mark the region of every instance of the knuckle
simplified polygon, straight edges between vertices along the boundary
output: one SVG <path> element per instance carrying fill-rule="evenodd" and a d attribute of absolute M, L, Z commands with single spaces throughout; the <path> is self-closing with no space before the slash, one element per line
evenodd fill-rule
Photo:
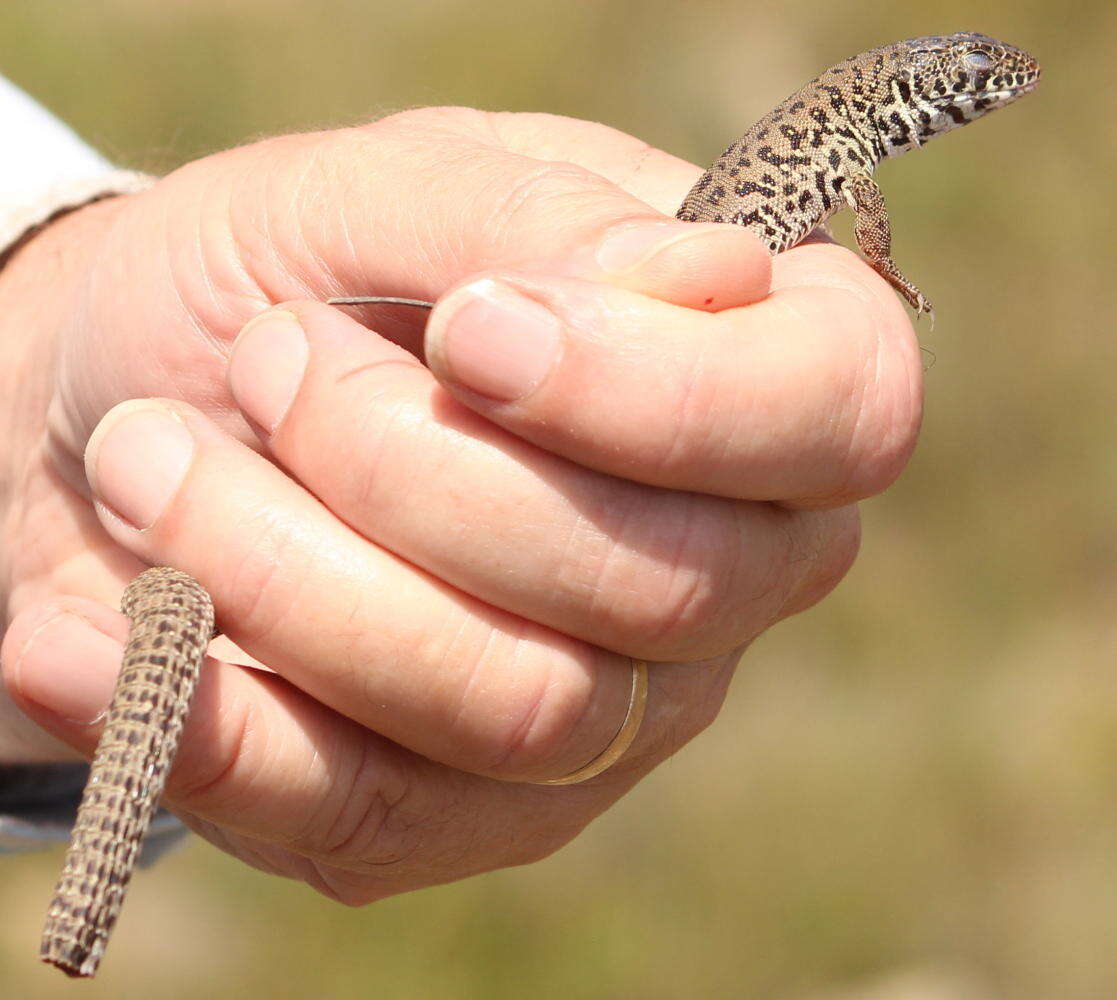
<path fill-rule="evenodd" d="M 252 733 L 258 729 L 252 703 L 238 699 L 223 706 L 220 714 L 194 711 L 190 721 L 190 740 L 184 741 L 169 780 L 174 789 L 175 800 L 190 808 L 220 809 L 232 803 L 243 805 L 244 790 L 252 787 L 252 772 L 261 764 L 258 756 L 253 753 Z M 223 732 L 230 732 L 232 737 L 222 736 Z"/>
<path fill-rule="evenodd" d="M 217 601 L 226 620 L 236 623 L 237 640 L 251 644 L 265 639 L 291 617 L 300 602 L 303 581 L 312 579 L 305 565 L 308 555 L 301 545 L 294 544 L 280 514 L 262 503 L 253 516 L 246 512 L 241 523 L 238 543 L 240 558 L 227 574 L 213 574 L 213 579 L 221 581 L 221 594 Z"/>
<path fill-rule="evenodd" d="M 424 191 L 431 192 L 451 184 L 458 195 L 471 177 L 481 176 L 500 160 L 488 113 L 465 107 L 437 106 L 404 110 L 356 127 L 318 134 L 325 150 L 321 160 L 331 186 L 339 183 L 344 191 L 362 192 L 367 189 L 370 175 L 376 176 L 376 170 L 397 168 L 400 162 L 409 162 L 424 178 Z"/>
<path fill-rule="evenodd" d="M 588 707 L 589 698 L 581 685 L 565 683 L 558 679 L 552 663 L 545 662 L 524 673 L 534 678 L 530 688 L 520 693 L 513 704 L 506 705 L 506 713 L 498 728 L 476 751 L 470 769 L 480 773 L 511 777 L 536 773 L 561 749 L 577 730 L 578 724 Z M 489 658 L 486 654 L 475 664 L 473 676 L 466 689 L 484 692 L 488 686 L 482 678 Z M 463 699 L 458 716 L 459 723 L 474 715 L 473 708 Z"/>
<path fill-rule="evenodd" d="M 802 511 L 795 514 L 802 526 L 800 530 L 813 541 L 798 544 L 797 548 L 801 554 L 797 560 L 800 570 L 798 580 L 783 608 L 780 617 L 786 617 L 806 609 L 825 597 L 849 571 L 859 551 L 861 534 L 859 513 L 855 505 L 819 511 Z"/>
<path fill-rule="evenodd" d="M 835 507 L 878 493 L 894 481 L 914 449 L 922 417 L 922 374 L 919 348 L 910 323 L 890 291 L 885 301 L 861 277 L 862 263 L 855 267 L 834 266 L 825 285 L 799 289 L 790 303 L 816 356 L 811 361 L 815 371 L 829 374 L 825 380 L 813 379 L 806 414 L 825 414 L 822 437 L 805 425 L 799 432 L 802 439 L 821 449 L 812 491 L 804 498 Z"/>
<path fill-rule="evenodd" d="M 735 637 L 723 634 L 729 605 L 740 600 L 739 595 L 732 593 L 727 576 L 713 567 L 692 565 L 684 558 L 665 575 L 665 584 L 658 596 L 649 591 L 649 600 L 643 600 L 628 624 L 634 636 L 646 636 L 651 649 L 641 651 L 657 659 L 684 660 L 719 652 L 733 644 Z"/>
<path fill-rule="evenodd" d="M 864 423 L 873 425 L 869 433 L 869 440 L 864 444 L 862 454 L 849 494 L 858 499 L 881 492 L 895 481 L 912 455 L 917 442 L 922 420 L 922 409 L 920 392 L 913 379 L 891 378 L 882 388 L 874 405 L 875 419 Z"/>
<path fill-rule="evenodd" d="M 610 596 L 604 607 L 608 629 L 618 635 L 620 647 L 630 654 L 658 660 L 705 659 L 725 652 L 742 639 L 740 633 L 757 616 L 756 567 L 747 562 L 740 504 L 689 494 L 672 494 L 661 519 L 649 531 L 646 518 L 638 516 L 644 542 L 633 546 L 634 532 L 621 529 L 600 574 L 597 591 Z M 767 593 L 778 583 L 766 574 L 761 587 Z"/>
<path fill-rule="evenodd" d="M 544 162 L 533 165 L 511 179 L 503 169 L 493 177 L 493 183 L 501 185 L 495 200 L 495 210 L 490 216 L 494 221 L 494 242 L 507 244 L 507 249 L 513 249 L 522 241 L 524 229 L 531 231 L 540 225 L 540 219 L 553 219 L 558 224 L 572 219 L 591 220 L 598 215 L 606 216 L 613 193 L 606 180 L 572 163 Z"/>
<path fill-rule="evenodd" d="M 457 765 L 476 774 L 499 777 L 505 780 L 530 780 L 554 775 L 557 761 L 578 754 L 586 737 L 585 722 L 598 694 L 597 671 L 587 668 L 584 655 L 565 656 L 555 648 L 527 642 L 506 657 L 491 645 L 466 685 L 454 726 L 462 735 L 457 741 Z M 515 664 L 514 675 L 527 679 L 513 687 L 506 680 L 502 717 L 492 720 L 492 684 L 486 667 L 500 660 L 500 673 L 507 678 L 510 664 Z"/>
<path fill-rule="evenodd" d="M 403 135 L 412 136 L 438 131 L 473 135 L 487 123 L 488 113 L 472 108 L 452 105 L 442 106 L 437 105 L 407 109 L 385 116 L 357 129 L 358 132 L 397 132 Z"/>
<path fill-rule="evenodd" d="M 422 828 L 430 824 L 430 816 L 416 808 L 414 782 L 407 768 L 385 764 L 383 754 L 378 752 L 374 761 L 372 744 L 366 743 L 364 750 L 347 770 L 346 776 L 331 781 L 326 798 L 312 816 L 311 822 L 313 849 L 326 855 L 334 863 L 347 866 L 374 867 L 379 870 L 401 866 L 418 850 Z"/>
<path fill-rule="evenodd" d="M 861 383 L 861 391 L 854 402 L 845 481 L 836 499 L 843 503 L 877 494 L 892 484 L 899 475 L 914 451 L 922 421 L 922 400 L 921 377 L 917 351 L 905 358 L 888 339 L 878 338 L 865 352 L 871 355 L 862 369 L 866 374 Z"/>
<path fill-rule="evenodd" d="M 407 502 L 403 489 L 420 487 L 429 478 L 416 472 L 411 479 L 404 479 L 400 472 L 422 466 L 433 478 L 441 461 L 440 437 L 425 433 L 425 413 L 421 394 L 416 394 L 413 376 L 425 382 L 425 371 L 417 361 L 409 357 L 397 363 L 363 368 L 359 375 L 360 387 L 355 397 L 359 402 L 353 413 L 353 429 L 339 442 L 349 474 L 344 488 L 352 494 L 347 501 L 354 509 L 372 513 L 366 515 L 390 520 Z M 354 393 L 348 390 L 347 398 L 354 399 Z"/>

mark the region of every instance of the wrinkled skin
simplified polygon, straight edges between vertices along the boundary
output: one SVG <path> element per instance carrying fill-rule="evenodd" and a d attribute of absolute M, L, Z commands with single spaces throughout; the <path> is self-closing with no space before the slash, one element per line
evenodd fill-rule
<path fill-rule="evenodd" d="M 104 201 L 63 217 L 23 246 L 0 275 L 1 592 L 7 629 L 1 657 L 9 698 L 0 708 L 0 755 L 12 762 L 91 754 L 118 663 L 126 621 L 113 609 L 125 582 L 147 564 L 177 565 L 210 589 L 228 645 L 207 663 L 166 800 L 196 831 L 246 861 L 352 904 L 541 857 L 557 848 L 715 718 L 739 655 L 764 628 L 820 600 L 848 570 L 858 544 L 856 501 L 884 489 L 915 446 L 921 403 L 919 352 L 903 309 L 879 277 L 844 248 L 811 243 L 774 259 L 740 227 L 684 224 L 670 218 L 700 170 L 604 126 L 547 116 L 432 109 L 404 113 L 362 128 L 270 140 L 191 163 L 142 194 Z M 632 656 L 653 661 L 647 715 L 634 746 L 615 767 L 585 785 L 549 789 L 530 782 L 570 772 L 605 748 L 626 714 Z M 331 309 L 317 299 L 371 293 L 440 300 L 435 311 Z"/>

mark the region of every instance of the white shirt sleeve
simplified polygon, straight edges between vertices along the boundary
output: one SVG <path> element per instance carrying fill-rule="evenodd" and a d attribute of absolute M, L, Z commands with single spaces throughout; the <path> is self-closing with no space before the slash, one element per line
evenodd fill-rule
<path fill-rule="evenodd" d="M 116 168 L 86 144 L 68 127 L 9 82 L 0 76 L 0 189 L 0 254 L 26 233 L 59 212 L 100 198 L 144 190 L 154 182 L 150 176 Z"/>

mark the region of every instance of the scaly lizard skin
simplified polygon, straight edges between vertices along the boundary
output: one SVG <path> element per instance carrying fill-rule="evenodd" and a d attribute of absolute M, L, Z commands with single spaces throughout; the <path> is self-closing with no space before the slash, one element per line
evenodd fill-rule
<path fill-rule="evenodd" d="M 931 304 L 891 258 L 891 226 L 882 194 L 871 173 L 881 160 L 921 146 L 924 142 L 1017 99 L 1037 87 L 1041 69 L 1035 58 L 1022 50 L 980 34 L 962 32 L 947 36 L 915 38 L 874 49 L 841 62 L 796 92 L 730 145 L 688 194 L 676 216 L 683 221 L 731 222 L 752 230 L 774 254 L 794 246 L 847 203 L 855 211 L 855 239 L 871 265 L 905 298 L 918 315 L 926 311 L 934 320 Z"/>

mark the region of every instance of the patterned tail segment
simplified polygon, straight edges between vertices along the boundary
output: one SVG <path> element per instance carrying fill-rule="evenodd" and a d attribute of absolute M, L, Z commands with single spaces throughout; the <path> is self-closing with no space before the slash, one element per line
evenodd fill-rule
<path fill-rule="evenodd" d="M 171 766 L 214 623 L 213 606 L 206 591 L 188 575 L 169 568 L 153 568 L 138 576 L 126 590 L 121 607 L 132 623 L 119 678 L 93 762 L 61 874 L 47 916 L 41 944 L 41 959 L 76 977 L 94 976 L 119 912 L 141 846 Z"/>

